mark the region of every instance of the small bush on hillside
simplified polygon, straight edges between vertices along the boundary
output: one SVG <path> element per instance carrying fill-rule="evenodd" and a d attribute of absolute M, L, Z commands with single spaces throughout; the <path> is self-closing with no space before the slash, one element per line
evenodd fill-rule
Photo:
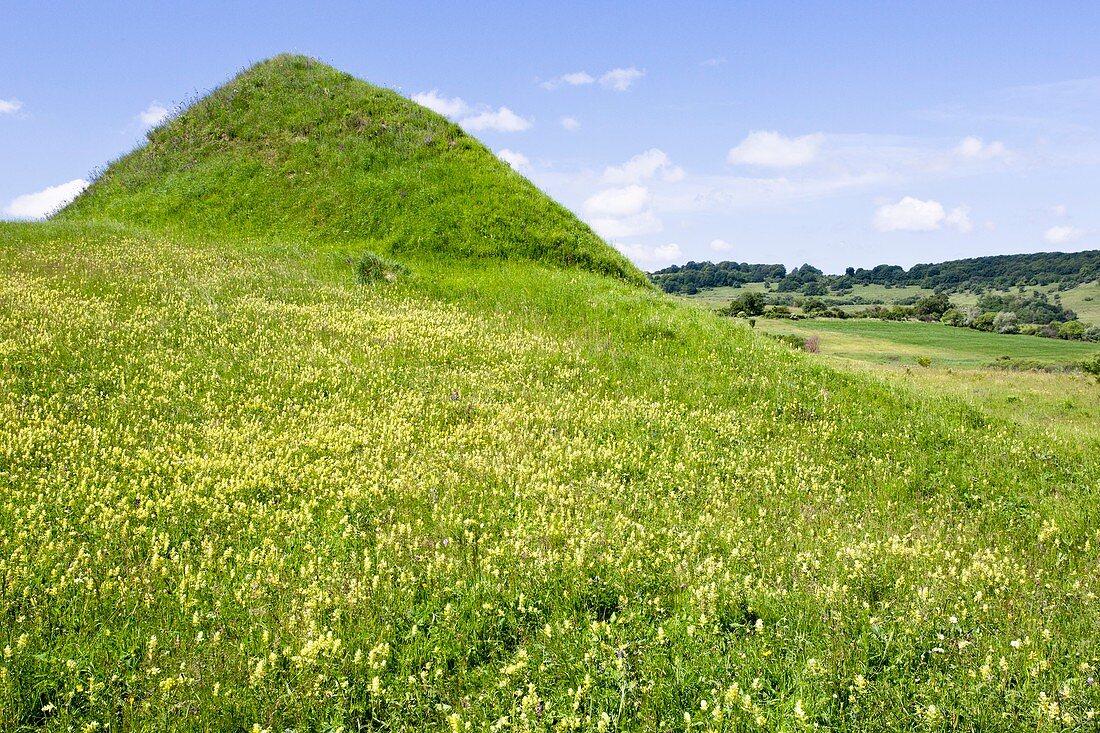
<path fill-rule="evenodd" d="M 362 284 L 371 284 L 379 282 L 392 282 L 402 275 L 407 273 L 407 269 L 399 263 L 388 260 L 370 251 L 364 251 L 356 264 L 357 279 Z"/>
<path fill-rule="evenodd" d="M 820 338 L 817 334 L 806 337 L 803 349 L 809 353 L 819 353 L 820 349 Z"/>
<path fill-rule="evenodd" d="M 920 366 L 924 368 L 930 367 L 932 363 L 932 359 L 927 356 L 917 356 L 916 359 L 916 363 Z"/>

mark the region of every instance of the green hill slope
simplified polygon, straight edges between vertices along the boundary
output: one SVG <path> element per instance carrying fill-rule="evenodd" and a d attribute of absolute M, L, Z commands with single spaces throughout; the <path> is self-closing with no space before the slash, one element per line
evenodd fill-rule
<path fill-rule="evenodd" d="M 193 166 L 141 150 L 125 159 L 55 222 L 0 227 L 0 730 L 226 730 L 960 730 L 1087 729 L 1100 706 L 1099 666 L 1100 451 L 1016 428 L 960 404 L 919 399 L 904 390 L 834 371 L 732 323 L 632 283 L 629 269 L 602 275 L 529 250 L 481 257 L 501 245 L 443 240 L 416 250 L 414 276 L 364 286 L 327 244 L 343 241 L 282 178 L 239 174 L 234 160 L 256 173 L 254 158 L 213 142 Z M 173 193 L 200 170 L 227 183 L 189 202 Z M 502 214 L 518 231 L 547 210 L 541 199 L 529 213 L 516 202 Z M 269 117 L 255 101 L 244 107 L 260 126 Z M 293 208 L 246 203 L 246 192 Z M 394 152 L 395 176 L 413 175 Z"/>
<path fill-rule="evenodd" d="M 255 65 L 149 134 L 148 144 L 115 162 L 59 218 L 67 220 L 108 220 L 196 233 L 270 236 L 318 242 L 373 240 L 372 248 L 393 253 L 443 253 L 471 257 L 518 258 L 572 265 L 644 284 L 644 275 L 576 218 L 447 119 L 388 90 L 376 87 L 303 56 L 280 56 Z"/>

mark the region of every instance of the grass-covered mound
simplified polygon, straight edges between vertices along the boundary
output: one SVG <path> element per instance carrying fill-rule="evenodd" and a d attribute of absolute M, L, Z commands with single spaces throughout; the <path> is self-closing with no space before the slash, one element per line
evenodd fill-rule
<path fill-rule="evenodd" d="M 109 220 L 195 233 L 270 236 L 285 240 L 336 242 L 371 240 L 370 247 L 393 253 L 435 252 L 468 257 L 518 258 L 579 267 L 643 284 L 645 277 L 573 215 L 537 189 L 454 123 L 390 90 L 377 87 L 308 58 L 284 55 L 259 63 L 149 133 L 147 144 L 111 165 L 59 218 L 70 220 Z"/>

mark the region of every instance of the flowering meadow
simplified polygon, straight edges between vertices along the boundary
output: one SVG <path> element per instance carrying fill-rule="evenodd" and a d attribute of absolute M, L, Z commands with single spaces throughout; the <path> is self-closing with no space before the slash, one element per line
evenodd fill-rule
<path fill-rule="evenodd" d="M 984 415 L 973 407 L 830 369 L 746 329 L 633 284 L 582 271 L 519 261 L 407 257 L 398 279 L 364 285 L 355 278 L 356 245 L 307 247 L 264 238 L 184 237 L 107 224 L 0 224 L 0 730 L 490 731 L 1096 730 L 1100 723 L 1100 462 L 1096 442 L 1073 444 Z"/>

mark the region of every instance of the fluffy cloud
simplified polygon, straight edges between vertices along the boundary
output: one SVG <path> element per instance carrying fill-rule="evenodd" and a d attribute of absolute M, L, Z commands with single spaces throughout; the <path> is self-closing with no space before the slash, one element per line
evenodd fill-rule
<path fill-rule="evenodd" d="M 716 252 L 727 252 L 733 250 L 733 245 L 721 239 L 715 239 L 710 242 L 710 248 Z"/>
<path fill-rule="evenodd" d="M 597 80 L 585 71 L 579 71 L 568 73 L 543 83 L 543 87 L 550 90 L 558 88 L 562 86 L 579 86 L 592 84 Z"/>
<path fill-rule="evenodd" d="M 968 206 L 959 206 L 950 211 L 945 218 L 944 223 L 948 226 L 964 234 L 972 231 L 974 227 L 969 217 L 970 209 Z"/>
<path fill-rule="evenodd" d="M 560 123 L 563 128 L 568 131 L 574 131 L 580 128 L 580 122 L 576 118 L 569 116 L 561 117 Z"/>
<path fill-rule="evenodd" d="M 13 114 L 19 111 L 23 107 L 23 103 L 19 100 L 14 98 L 9 100 L 0 99 L 0 114 Z"/>
<path fill-rule="evenodd" d="M 958 157 L 969 160 L 988 160 L 1007 157 L 1008 151 L 1002 142 L 994 141 L 986 144 L 981 137 L 967 136 L 955 147 L 955 153 Z"/>
<path fill-rule="evenodd" d="M 650 197 L 647 188 L 637 185 L 606 189 L 590 196 L 584 203 L 584 208 L 591 226 L 604 238 L 616 238 L 642 235 L 661 231 L 662 223 L 656 215 L 648 209 Z"/>
<path fill-rule="evenodd" d="M 153 101 L 147 108 L 138 115 L 140 121 L 144 126 L 151 127 L 159 124 L 168 118 L 169 114 L 169 110 L 158 102 Z"/>
<path fill-rule="evenodd" d="M 632 183 L 650 179 L 659 174 L 663 180 L 670 182 L 680 181 L 686 176 L 683 169 L 672 164 L 667 154 L 657 148 L 652 148 L 630 159 L 621 166 L 614 166 L 606 168 L 603 174 L 603 181 L 615 184 Z"/>
<path fill-rule="evenodd" d="M 1049 228 L 1043 235 L 1044 240 L 1048 243 L 1057 245 L 1067 243 L 1079 238 L 1086 232 L 1076 227 L 1068 225 L 1059 225 Z"/>
<path fill-rule="evenodd" d="M 914 197 L 906 196 L 896 203 L 881 206 L 875 211 L 874 224 L 875 228 L 882 232 L 901 231 L 922 232 L 942 229 L 945 225 L 962 233 L 967 233 L 973 230 L 973 225 L 969 217 L 970 209 L 966 206 L 961 206 L 951 209 L 949 213 L 940 202 L 932 200 L 921 200 Z"/>
<path fill-rule="evenodd" d="M 622 188 L 606 189 L 590 196 L 584 203 L 584 208 L 587 213 L 593 216 L 627 216 L 637 214 L 643 210 L 649 202 L 649 193 L 646 188 L 638 185 L 632 185 Z"/>
<path fill-rule="evenodd" d="M 458 117 L 470 111 L 470 107 L 460 98 L 447 98 L 439 94 L 438 90 L 433 90 L 426 92 L 422 92 L 415 94 L 411 97 L 412 101 L 447 117 Z"/>
<path fill-rule="evenodd" d="M 786 137 L 775 131 L 753 131 L 739 144 L 728 152 L 727 161 L 733 164 L 780 168 L 786 168 L 802 166 L 812 162 L 817 156 L 824 138 L 823 134 L 818 133 L 795 137 Z"/>
<path fill-rule="evenodd" d="M 636 264 L 643 265 L 667 264 L 682 259 L 682 252 L 678 244 L 672 243 L 651 247 L 640 245 L 615 242 L 614 246 Z"/>
<path fill-rule="evenodd" d="M 530 161 L 526 156 L 521 153 L 502 148 L 497 154 L 499 158 L 508 164 L 514 169 L 518 171 L 526 170 L 530 168 Z"/>
<path fill-rule="evenodd" d="M 612 69 L 604 73 L 597 78 L 583 70 L 565 74 L 545 82 L 541 86 L 548 90 L 554 90 L 566 86 L 584 86 L 598 83 L 605 88 L 620 92 L 625 92 L 639 79 L 643 77 L 645 72 L 632 66 Z"/>
<path fill-rule="evenodd" d="M 896 203 L 880 206 L 876 211 L 874 219 L 874 227 L 882 232 L 897 231 L 932 231 L 940 228 L 946 216 L 944 208 L 940 202 L 930 200 L 926 201 L 907 196 Z"/>
<path fill-rule="evenodd" d="M 476 131 L 485 130 L 492 130 L 500 132 L 516 132 L 526 130 L 531 126 L 531 122 L 517 115 L 508 108 L 503 106 L 495 111 L 489 110 L 461 119 L 460 124 L 467 129 Z"/>
<path fill-rule="evenodd" d="M 67 204 L 83 191 L 90 183 L 85 179 L 76 179 L 66 183 L 50 187 L 38 192 L 19 196 L 12 200 L 3 210 L 5 216 L 18 219 L 37 219 L 45 217 Z"/>
<path fill-rule="evenodd" d="M 599 83 L 606 88 L 612 89 L 619 92 L 625 92 L 632 86 L 634 82 L 644 76 L 644 72 L 632 66 L 627 68 L 615 68 L 603 74 L 599 79 Z"/>

